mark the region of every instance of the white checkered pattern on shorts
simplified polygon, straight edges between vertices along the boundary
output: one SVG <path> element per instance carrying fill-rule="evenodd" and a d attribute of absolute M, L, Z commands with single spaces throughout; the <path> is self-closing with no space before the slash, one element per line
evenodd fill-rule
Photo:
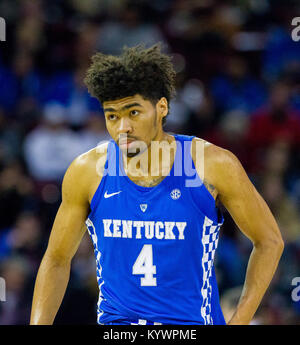
<path fill-rule="evenodd" d="M 101 289 L 101 288 L 104 283 L 104 281 L 102 277 L 102 267 L 100 261 L 101 257 L 101 253 L 98 248 L 98 240 L 96 231 L 93 222 L 88 218 L 86 221 L 86 226 L 90 236 L 91 236 L 94 248 L 94 252 L 96 260 L 96 266 L 97 280 L 99 287 L 99 296 L 97 306 L 97 320 L 99 324 L 100 322 L 100 317 L 102 316 L 103 312 L 100 307 L 101 303 L 104 299 Z"/>
<path fill-rule="evenodd" d="M 203 302 L 201 308 L 201 314 L 204 320 L 204 324 L 212 324 L 211 311 L 211 298 L 212 288 L 210 284 L 210 278 L 212 273 L 212 269 L 215 252 L 218 243 L 220 224 L 217 225 L 213 223 L 213 221 L 206 217 L 204 219 L 202 240 L 203 250 L 202 264 L 203 272 L 203 284 L 201 290 L 203 298 Z"/>

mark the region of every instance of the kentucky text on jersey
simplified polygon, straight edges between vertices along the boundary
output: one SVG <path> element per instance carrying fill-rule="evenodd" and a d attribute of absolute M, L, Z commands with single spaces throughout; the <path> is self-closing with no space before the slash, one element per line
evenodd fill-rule
<path fill-rule="evenodd" d="M 185 222 L 172 222 L 164 221 L 166 222 L 156 221 L 135 221 L 131 220 L 109 219 L 103 219 L 104 233 L 104 237 L 116 237 L 121 238 L 136 239 L 140 239 L 144 238 L 149 239 L 155 238 L 159 240 L 177 240 L 184 240 L 184 231 L 186 227 L 187 223 Z"/>

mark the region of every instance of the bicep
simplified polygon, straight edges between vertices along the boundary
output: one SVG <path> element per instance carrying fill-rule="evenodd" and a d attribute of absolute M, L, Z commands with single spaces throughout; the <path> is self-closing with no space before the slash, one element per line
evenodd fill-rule
<path fill-rule="evenodd" d="M 89 206 L 86 187 L 82 179 L 82 172 L 76 161 L 70 166 L 65 175 L 62 186 L 62 202 L 56 215 L 51 232 L 46 253 L 58 262 L 70 261 L 76 252 L 83 236 L 86 230 L 85 223 L 89 210 Z"/>
<path fill-rule="evenodd" d="M 76 205 L 72 206 L 62 203 L 57 213 L 51 232 L 46 253 L 56 260 L 61 262 L 62 261 L 68 261 L 72 259 L 77 250 L 83 236 L 86 230 L 84 223 L 87 216 L 87 208 Z"/>
<path fill-rule="evenodd" d="M 275 220 L 269 208 L 248 177 L 242 166 L 236 157 L 231 153 L 227 151 L 225 155 L 224 165 L 220 174 L 219 182 L 217 187 L 219 194 L 219 199 L 228 211 L 239 228 L 254 244 L 266 241 L 276 240 L 281 237 L 279 229 Z"/>

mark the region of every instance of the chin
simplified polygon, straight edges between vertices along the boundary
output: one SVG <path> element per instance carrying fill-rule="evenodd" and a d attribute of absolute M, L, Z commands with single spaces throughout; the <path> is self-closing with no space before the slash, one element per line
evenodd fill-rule
<path fill-rule="evenodd" d="M 135 150 L 135 152 L 128 152 L 128 150 L 125 150 L 125 155 L 126 153 L 127 157 L 131 158 L 137 156 L 139 153 L 140 155 L 140 149 L 136 149 L 138 150 Z"/>
<path fill-rule="evenodd" d="M 129 158 L 135 157 L 136 156 L 140 154 L 141 152 L 139 148 L 137 148 L 134 150 L 130 150 L 130 151 L 126 148 L 120 148 L 121 152 L 127 156 Z"/>

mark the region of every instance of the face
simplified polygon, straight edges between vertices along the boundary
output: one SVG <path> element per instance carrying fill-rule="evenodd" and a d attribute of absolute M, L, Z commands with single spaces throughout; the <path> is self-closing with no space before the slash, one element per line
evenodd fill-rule
<path fill-rule="evenodd" d="M 143 151 L 150 146 L 152 140 L 159 140 L 162 133 L 162 118 L 168 114 L 168 106 L 166 98 L 162 98 L 154 105 L 151 101 L 144 99 L 141 95 L 136 95 L 116 100 L 103 102 L 103 106 L 105 115 L 106 126 L 109 133 L 116 142 L 121 150 L 129 157 L 133 157 Z M 142 146 L 138 141 L 144 142 Z"/>

